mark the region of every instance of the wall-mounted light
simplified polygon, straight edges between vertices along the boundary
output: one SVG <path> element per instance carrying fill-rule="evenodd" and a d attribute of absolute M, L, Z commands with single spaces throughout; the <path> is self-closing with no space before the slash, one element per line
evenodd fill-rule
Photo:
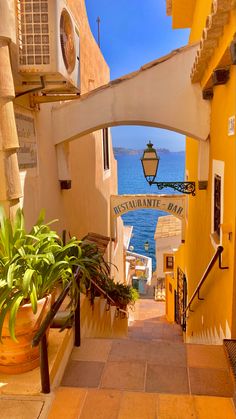
<path fill-rule="evenodd" d="M 71 189 L 71 180 L 60 180 L 60 186 L 61 190 L 66 190 Z"/>
<path fill-rule="evenodd" d="M 149 250 L 149 243 L 147 240 L 144 244 L 144 248 L 147 253 Z"/>
<path fill-rule="evenodd" d="M 159 157 L 155 148 L 153 148 L 153 144 L 149 141 L 141 159 L 143 170 L 144 175 L 146 179 L 150 186 L 154 184 L 156 185 L 158 189 L 162 189 L 167 187 L 172 188 L 182 193 L 195 195 L 195 182 L 156 182 L 155 180 L 158 168 L 160 157 Z"/>
<path fill-rule="evenodd" d="M 221 85 L 226 84 L 229 79 L 230 75 L 230 71 L 229 68 L 218 68 L 213 71 L 212 78 L 212 82 L 214 86 L 219 85 Z"/>
<path fill-rule="evenodd" d="M 213 90 L 213 88 L 206 88 L 208 89 L 204 89 L 202 92 L 202 98 L 205 100 L 212 100 L 214 95 Z"/>

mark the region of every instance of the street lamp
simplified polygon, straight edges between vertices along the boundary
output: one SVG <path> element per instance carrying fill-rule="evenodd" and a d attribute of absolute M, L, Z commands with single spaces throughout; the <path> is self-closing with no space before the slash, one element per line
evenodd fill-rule
<path fill-rule="evenodd" d="M 155 181 L 157 173 L 160 157 L 159 157 L 155 148 L 153 148 L 153 144 L 149 141 L 141 159 L 143 170 L 144 175 L 146 179 L 150 186 L 154 184 L 156 185 L 158 189 L 162 189 L 166 187 L 172 188 L 182 193 L 187 194 L 191 194 L 195 197 L 195 182 L 159 182 Z"/>
<path fill-rule="evenodd" d="M 147 253 L 149 249 L 149 243 L 147 240 L 144 245 L 144 248 Z"/>

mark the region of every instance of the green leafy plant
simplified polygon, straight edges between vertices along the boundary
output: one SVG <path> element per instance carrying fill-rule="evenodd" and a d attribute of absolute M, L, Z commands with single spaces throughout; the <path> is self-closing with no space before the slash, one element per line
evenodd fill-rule
<path fill-rule="evenodd" d="M 107 282 L 107 283 L 105 288 L 107 293 L 112 299 L 120 308 L 125 308 L 127 305 L 132 304 L 132 306 L 139 297 L 139 294 L 137 290 L 130 286 L 122 283 L 118 283 L 114 282 L 111 278 Z"/>
<path fill-rule="evenodd" d="M 83 264 L 85 268 L 84 275 L 84 280 L 82 283 L 85 291 L 90 297 L 90 301 L 93 306 L 94 302 L 94 298 L 101 295 L 100 290 L 95 286 L 97 285 L 102 290 L 104 294 L 110 297 L 115 303 L 118 307 L 123 308 L 130 304 L 134 304 L 139 297 L 138 291 L 132 287 L 122 283 L 115 282 L 110 276 L 110 266 L 104 259 L 102 255 L 98 251 L 96 245 L 87 244 L 86 241 L 81 244 Z"/>
<path fill-rule="evenodd" d="M 87 269 L 83 266 L 81 243 L 73 238 L 64 246 L 57 233 L 50 228 L 51 222 L 47 224 L 44 223 L 44 211 L 41 212 L 38 220 L 28 234 L 25 228 L 24 216 L 22 210 L 19 208 L 12 223 L 6 216 L 2 208 L 0 208 L 0 338 L 2 332 L 3 322 L 8 312 L 9 314 L 9 329 L 12 339 L 16 341 L 15 332 L 15 323 L 16 317 L 19 307 L 25 303 L 31 303 L 33 313 L 37 312 L 37 301 L 52 292 L 59 283 L 62 288 L 71 280 L 71 293 L 74 297 L 77 292 L 77 285 L 73 273 L 75 267 L 80 267 L 84 276 Z"/>
<path fill-rule="evenodd" d="M 33 314 L 37 312 L 38 301 L 54 291 L 57 287 L 64 288 L 70 283 L 70 302 L 69 307 L 71 311 L 68 319 L 72 318 L 78 299 L 79 291 L 86 292 L 90 291 L 92 301 L 96 294 L 96 290 L 92 285 L 92 280 L 96 282 L 116 303 L 118 307 L 124 307 L 128 304 L 133 304 L 138 297 L 138 293 L 131 287 L 114 282 L 110 277 L 110 267 L 95 245 L 85 240 L 79 241 L 73 237 L 67 244 L 63 245 L 62 241 L 56 232 L 52 230 L 50 226 L 55 220 L 45 224 L 44 219 L 44 212 L 42 211 L 36 223 L 29 232 L 26 231 L 23 211 L 19 208 L 13 221 L 6 217 L 2 208 L 0 206 L 0 340 L 5 317 L 9 316 L 8 324 L 11 337 L 16 342 L 15 327 L 17 313 L 20 307 L 26 303 L 31 304 Z M 74 272 L 79 267 L 79 275 L 75 278 Z"/>

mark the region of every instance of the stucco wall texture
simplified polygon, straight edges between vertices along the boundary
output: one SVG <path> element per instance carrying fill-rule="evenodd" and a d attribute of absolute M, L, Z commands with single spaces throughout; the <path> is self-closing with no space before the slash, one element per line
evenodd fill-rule
<path fill-rule="evenodd" d="M 58 166 L 65 164 L 58 156 L 53 137 L 52 120 L 52 109 L 63 107 L 63 102 L 42 104 L 34 106 L 29 95 L 25 95 L 14 99 L 15 112 L 26 117 L 33 118 L 37 148 L 37 164 L 33 168 L 20 169 L 20 175 L 22 190 L 21 206 L 23 206 L 29 228 L 35 222 L 41 208 L 46 209 L 46 220 L 59 219 L 54 228 L 61 234 L 63 229 L 67 231 L 67 237 L 75 235 L 79 238 L 83 237 L 89 232 L 94 232 L 110 236 L 110 195 L 117 193 L 117 169 L 113 154 L 111 136 L 109 145 L 110 157 L 110 170 L 104 170 L 103 163 L 103 153 L 102 130 L 98 131 L 85 136 L 68 144 L 66 150 L 66 163 L 72 184 L 72 188 L 68 190 L 61 190 L 58 173 Z M 65 3 L 76 22 L 80 40 L 80 78 L 81 82 L 80 89 L 82 94 L 109 82 L 109 68 L 91 32 L 88 22 L 84 0 L 69 0 Z M 115 273 L 118 280 L 123 280 L 123 224 L 119 223 L 119 239 L 115 250 L 110 246 L 107 251 L 107 255 L 119 269 L 119 276 Z M 12 41 L 9 47 L 13 53 L 16 49 L 15 42 L 14 9 L 13 2 L 0 1 L 0 9 L 11 16 L 8 34 Z M 16 60 L 12 59 L 14 81 L 18 83 L 18 72 Z M 6 27 L 0 23 L 0 37 L 6 37 Z M 70 124 L 70 120 L 66 119 L 63 124 Z M 0 180 L 2 186 L 4 181 Z M 0 131 L 2 123 L 0 121 Z"/>

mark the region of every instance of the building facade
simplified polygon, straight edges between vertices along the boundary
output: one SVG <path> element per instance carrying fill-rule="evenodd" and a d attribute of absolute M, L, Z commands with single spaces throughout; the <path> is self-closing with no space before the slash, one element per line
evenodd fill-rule
<path fill-rule="evenodd" d="M 110 130 L 105 128 L 71 141 L 67 141 L 57 146 L 54 141 L 53 122 L 55 111 L 64 107 L 67 100 L 79 100 L 80 96 L 109 82 L 109 69 L 91 32 L 88 22 L 84 0 L 24 1 L 0 0 L 0 52 L 1 56 L 0 77 L 0 170 L 1 174 L 0 193 L 0 202 L 5 208 L 7 213 L 13 216 L 19 204 L 23 207 L 27 222 L 29 228 L 35 221 L 41 209 L 45 208 L 46 220 L 59 219 L 54 228 L 61 234 L 65 230 L 68 238 L 74 235 L 81 239 L 90 232 L 110 237 L 110 196 L 117 193 L 117 167 L 113 154 Z M 123 280 L 124 271 L 123 252 L 123 222 L 118 219 L 115 240 L 109 242 L 106 257 L 119 268 L 111 273 L 119 280 Z M 68 118 L 62 118 L 64 128 L 72 123 Z"/>
<path fill-rule="evenodd" d="M 236 319 L 235 315 L 236 305 L 235 292 L 236 288 L 235 265 L 235 221 L 236 209 L 235 194 L 236 174 L 235 170 L 236 142 L 235 122 L 236 106 L 236 1 L 226 0 L 192 0 L 187 2 L 173 0 L 167 2 L 167 11 L 172 17 L 173 28 L 190 28 L 189 44 L 197 43 L 198 47 L 189 77 L 194 85 L 200 83 L 204 100 L 209 101 L 211 109 L 210 118 L 210 135 L 206 141 L 197 141 L 190 138 L 186 138 L 186 179 L 196 182 L 197 188 L 196 197 L 187 197 L 186 226 L 186 239 L 177 252 L 177 259 L 175 277 L 177 283 L 176 292 L 178 293 L 178 280 L 184 287 L 184 292 L 180 286 L 179 297 L 181 304 L 175 308 L 186 315 L 182 321 L 186 330 L 186 342 L 220 344 L 224 338 L 236 338 Z M 223 246 L 223 252 L 210 271 L 199 293 L 193 300 L 189 309 L 185 312 L 187 305 L 219 246 Z M 183 294 L 188 297 L 183 299 Z"/>

